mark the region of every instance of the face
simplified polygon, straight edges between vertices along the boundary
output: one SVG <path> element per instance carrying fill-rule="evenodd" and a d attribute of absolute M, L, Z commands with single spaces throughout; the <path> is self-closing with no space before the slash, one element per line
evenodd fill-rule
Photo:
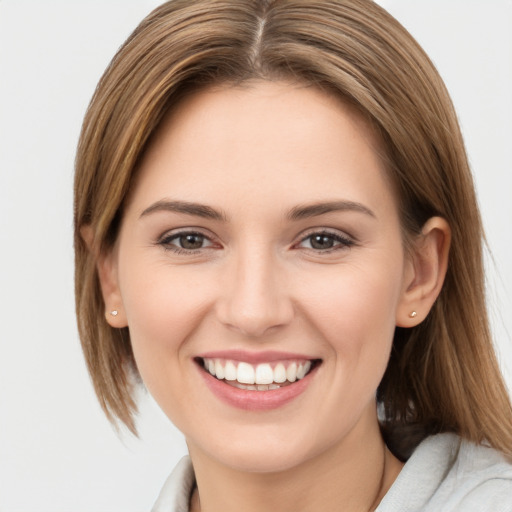
<path fill-rule="evenodd" d="M 407 286 L 410 267 L 404 255 L 396 201 L 377 153 L 379 142 L 363 119 L 349 106 L 317 90 L 280 83 L 257 82 L 242 88 L 220 87 L 195 94 L 168 115 L 142 161 L 140 172 L 125 212 L 117 244 L 109 260 L 112 293 L 107 301 L 121 312 L 112 322 L 128 324 L 137 365 L 145 384 L 165 413 L 185 435 L 191 452 L 235 468 L 257 471 L 285 470 L 338 447 L 363 445 L 368 435 L 378 435 L 374 395 L 386 367 L 398 314 Z"/>

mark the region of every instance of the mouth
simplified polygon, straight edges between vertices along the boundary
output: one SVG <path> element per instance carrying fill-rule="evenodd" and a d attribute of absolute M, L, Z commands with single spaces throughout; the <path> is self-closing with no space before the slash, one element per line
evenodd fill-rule
<path fill-rule="evenodd" d="M 237 389 L 252 391 L 272 391 L 287 387 L 303 379 L 322 363 L 320 359 L 287 359 L 276 361 L 262 362 L 257 364 L 229 359 L 206 357 L 198 357 L 194 360 L 202 369 L 217 380 Z"/>

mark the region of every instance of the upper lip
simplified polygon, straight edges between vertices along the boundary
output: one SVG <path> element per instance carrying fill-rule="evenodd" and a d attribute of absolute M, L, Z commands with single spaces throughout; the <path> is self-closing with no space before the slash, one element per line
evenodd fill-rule
<path fill-rule="evenodd" d="M 210 359 L 221 359 L 245 362 L 252 364 L 256 364 L 268 362 L 280 361 L 293 359 L 294 360 L 311 360 L 320 359 L 317 357 L 297 353 L 278 351 L 262 351 L 254 352 L 243 350 L 219 350 L 217 351 L 210 351 L 199 354 L 195 357 Z"/>

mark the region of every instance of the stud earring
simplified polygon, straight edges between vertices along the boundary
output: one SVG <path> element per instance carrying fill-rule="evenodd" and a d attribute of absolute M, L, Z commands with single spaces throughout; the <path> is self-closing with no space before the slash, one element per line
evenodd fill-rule
<path fill-rule="evenodd" d="M 116 316 L 118 315 L 118 310 L 112 310 L 110 313 L 110 315 L 115 317 Z"/>
<path fill-rule="evenodd" d="M 412 311 L 409 315 L 410 318 L 415 318 L 417 316 L 417 312 L 416 311 Z"/>

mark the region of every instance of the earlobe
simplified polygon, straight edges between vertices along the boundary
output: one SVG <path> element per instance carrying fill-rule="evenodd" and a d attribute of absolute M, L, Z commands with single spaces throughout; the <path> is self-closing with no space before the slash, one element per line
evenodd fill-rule
<path fill-rule="evenodd" d="M 91 226 L 87 225 L 80 228 L 80 233 L 95 261 L 102 294 L 105 306 L 105 318 L 111 327 L 118 328 L 126 327 L 127 323 L 118 282 L 117 261 L 117 254 L 115 248 L 107 253 L 100 252 L 94 245 L 94 233 Z"/>
<path fill-rule="evenodd" d="M 117 263 L 116 252 L 115 249 L 106 254 L 100 254 L 97 260 L 98 275 L 106 309 L 105 314 L 105 318 L 111 327 L 120 328 L 127 326 L 118 280 Z"/>
<path fill-rule="evenodd" d="M 451 236 L 451 230 L 446 220 L 440 217 L 432 217 L 424 225 L 421 233 L 414 242 L 405 269 L 402 295 L 397 310 L 396 325 L 400 327 L 412 327 L 419 324 L 425 319 L 438 296 L 442 288 L 448 267 L 448 260 Z"/>

